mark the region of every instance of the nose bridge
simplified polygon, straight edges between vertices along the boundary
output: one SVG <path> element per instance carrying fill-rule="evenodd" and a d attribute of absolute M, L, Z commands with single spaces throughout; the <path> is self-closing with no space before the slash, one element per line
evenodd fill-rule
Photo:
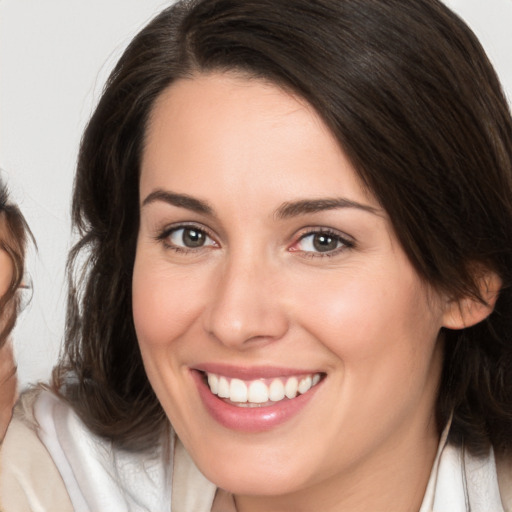
<path fill-rule="evenodd" d="M 216 288 L 212 293 L 209 309 L 206 316 L 206 330 L 220 342 L 228 346 L 245 346 L 250 342 L 275 340 L 283 336 L 287 329 L 287 322 L 286 313 L 279 302 L 279 289 L 276 285 L 277 269 L 267 257 L 253 251 L 240 249 L 231 253 L 224 261 L 216 283 Z"/>

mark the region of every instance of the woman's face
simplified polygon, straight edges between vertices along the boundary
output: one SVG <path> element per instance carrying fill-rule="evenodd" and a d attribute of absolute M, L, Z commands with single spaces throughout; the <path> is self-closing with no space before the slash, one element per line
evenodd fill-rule
<path fill-rule="evenodd" d="M 148 127 L 140 180 L 141 218 L 133 280 L 133 307 L 136 330 L 148 377 L 174 428 L 201 470 L 218 485 L 236 493 L 273 494 L 292 492 L 378 466 L 392 472 L 390 457 L 400 458 L 437 438 L 433 413 L 442 360 L 438 334 L 445 317 L 445 301 L 421 281 L 398 242 L 385 211 L 362 186 L 351 165 L 324 123 L 308 104 L 272 84 L 231 75 L 213 74 L 175 82 L 156 102 Z"/>

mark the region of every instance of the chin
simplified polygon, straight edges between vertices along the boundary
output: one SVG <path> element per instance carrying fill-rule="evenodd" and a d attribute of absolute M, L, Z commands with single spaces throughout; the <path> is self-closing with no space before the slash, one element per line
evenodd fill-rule
<path fill-rule="evenodd" d="M 291 493 L 306 485 L 313 477 L 312 465 L 306 468 L 304 463 L 284 453 L 280 454 L 274 450 L 254 445 L 232 450 L 233 456 L 229 456 L 228 450 L 221 450 L 220 453 L 210 449 L 203 457 L 193 457 L 198 467 L 206 477 L 217 486 L 233 494 L 246 495 L 273 496 Z M 246 444 L 251 445 L 248 439 Z"/>
<path fill-rule="evenodd" d="M 264 471 L 249 467 L 245 470 L 234 468 L 224 471 L 224 468 L 213 469 L 204 475 L 220 488 L 237 495 L 277 496 L 287 494 L 296 490 L 301 486 L 297 476 L 293 471 L 289 472 L 284 468 L 281 470 L 273 467 L 271 471 Z"/>

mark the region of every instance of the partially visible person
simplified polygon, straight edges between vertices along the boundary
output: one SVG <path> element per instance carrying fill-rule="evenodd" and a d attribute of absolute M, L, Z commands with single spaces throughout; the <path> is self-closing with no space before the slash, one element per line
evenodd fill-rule
<path fill-rule="evenodd" d="M 16 365 L 14 359 L 11 341 L 9 336 L 15 324 L 20 303 L 19 289 L 22 284 L 28 227 L 18 207 L 9 202 L 8 193 L 5 183 L 0 180 L 0 442 L 3 438 L 12 414 L 12 410 L 16 397 L 17 382 L 16 377 Z"/>

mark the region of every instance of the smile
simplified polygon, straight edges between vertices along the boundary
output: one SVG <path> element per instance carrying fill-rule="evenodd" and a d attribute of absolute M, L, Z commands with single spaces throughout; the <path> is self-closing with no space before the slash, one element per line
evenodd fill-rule
<path fill-rule="evenodd" d="M 248 381 L 235 378 L 231 378 L 213 373 L 205 372 L 206 378 L 211 392 L 231 404 L 241 407 L 259 407 L 271 405 L 286 399 L 290 400 L 295 398 L 299 395 L 303 395 L 320 382 L 321 378 L 321 373 L 314 373 L 306 375 L 285 377 L 279 377 L 271 379 L 260 378 Z"/>
<path fill-rule="evenodd" d="M 309 372 L 305 370 L 293 370 L 289 368 L 268 367 L 241 367 L 211 363 L 192 368 L 190 374 L 194 382 L 205 410 L 212 419 L 227 429 L 249 433 L 260 433 L 272 430 L 301 416 L 301 412 L 312 402 L 327 379 L 327 374 L 323 372 Z"/>

